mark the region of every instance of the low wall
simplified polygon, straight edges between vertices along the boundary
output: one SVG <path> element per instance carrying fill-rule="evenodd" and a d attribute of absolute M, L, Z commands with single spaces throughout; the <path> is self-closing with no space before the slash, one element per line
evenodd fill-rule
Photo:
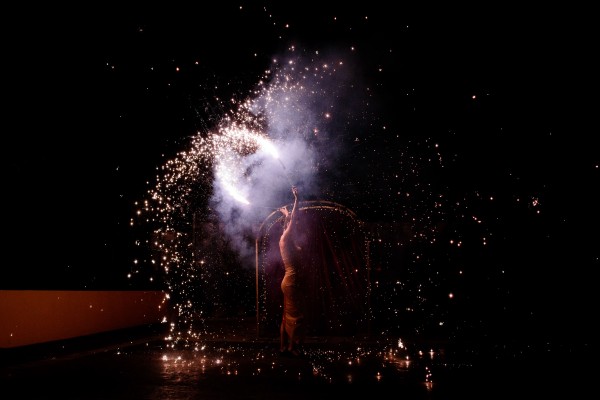
<path fill-rule="evenodd" d="M 73 338 L 82 336 L 161 322 L 167 315 L 168 310 L 165 293 L 158 291 L 55 291 L 33 290 L 0 290 L 0 348 L 8 348 Z"/>

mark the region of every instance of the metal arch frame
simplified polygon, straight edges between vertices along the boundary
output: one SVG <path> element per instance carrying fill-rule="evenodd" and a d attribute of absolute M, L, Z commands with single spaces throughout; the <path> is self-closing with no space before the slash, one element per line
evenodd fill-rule
<path fill-rule="evenodd" d="M 262 222 L 257 231 L 257 235 L 255 241 L 255 273 L 256 307 L 256 333 L 258 337 L 260 334 L 260 304 L 259 300 L 260 296 L 259 289 L 259 241 L 265 236 L 264 229 L 268 225 L 267 233 L 276 221 L 278 221 L 281 217 L 274 218 L 275 214 L 280 214 L 279 208 L 271 212 Z M 357 221 L 359 226 L 362 225 L 362 221 L 359 220 L 354 212 L 345 206 L 338 203 L 324 200 L 312 200 L 308 201 L 302 201 L 298 203 L 298 210 L 315 209 L 331 209 L 343 213 Z M 289 203 L 285 205 L 286 207 Z"/>

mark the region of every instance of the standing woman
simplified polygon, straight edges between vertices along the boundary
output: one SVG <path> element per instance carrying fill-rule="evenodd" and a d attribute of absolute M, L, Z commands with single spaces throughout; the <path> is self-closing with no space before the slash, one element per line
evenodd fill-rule
<path fill-rule="evenodd" d="M 298 191 L 294 185 L 291 190 L 294 196 L 294 201 L 291 213 L 284 206 L 280 210 L 284 215 L 284 225 L 283 232 L 279 241 L 279 246 L 285 272 L 284 276 L 281 283 L 281 289 L 283 293 L 283 316 L 280 328 L 280 354 L 288 356 L 301 356 L 300 346 L 303 344 L 305 332 L 303 301 L 298 274 L 300 255 L 300 249 L 297 245 L 298 234 L 296 221 L 297 217 Z"/>

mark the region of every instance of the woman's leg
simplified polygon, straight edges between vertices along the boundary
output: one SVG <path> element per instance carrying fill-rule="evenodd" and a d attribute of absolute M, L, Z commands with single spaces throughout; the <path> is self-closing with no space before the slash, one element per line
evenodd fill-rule
<path fill-rule="evenodd" d="M 285 328 L 285 316 L 282 320 L 280 327 L 280 352 L 284 352 L 287 351 L 288 342 L 287 338 L 287 334 Z"/>

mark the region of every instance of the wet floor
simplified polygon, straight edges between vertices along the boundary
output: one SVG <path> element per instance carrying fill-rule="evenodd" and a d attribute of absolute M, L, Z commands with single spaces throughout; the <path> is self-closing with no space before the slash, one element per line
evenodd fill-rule
<path fill-rule="evenodd" d="M 247 327 L 237 331 L 228 327 L 208 333 L 195 342 L 172 348 L 163 331 L 156 328 L 133 332 L 123 332 L 100 338 L 72 341 L 29 349 L 20 349 L 0 352 L 0 382 L 4 399 L 276 399 L 374 398 L 381 396 L 409 399 L 486 398 L 536 396 L 562 393 L 571 396 L 588 392 L 592 374 L 576 361 L 579 357 L 564 357 L 577 349 L 534 351 L 529 354 L 504 350 L 483 356 L 472 351 L 453 348 L 451 343 L 409 340 L 389 337 L 367 338 L 308 338 L 303 356 L 298 358 L 281 357 L 276 338 L 259 338 Z"/>

